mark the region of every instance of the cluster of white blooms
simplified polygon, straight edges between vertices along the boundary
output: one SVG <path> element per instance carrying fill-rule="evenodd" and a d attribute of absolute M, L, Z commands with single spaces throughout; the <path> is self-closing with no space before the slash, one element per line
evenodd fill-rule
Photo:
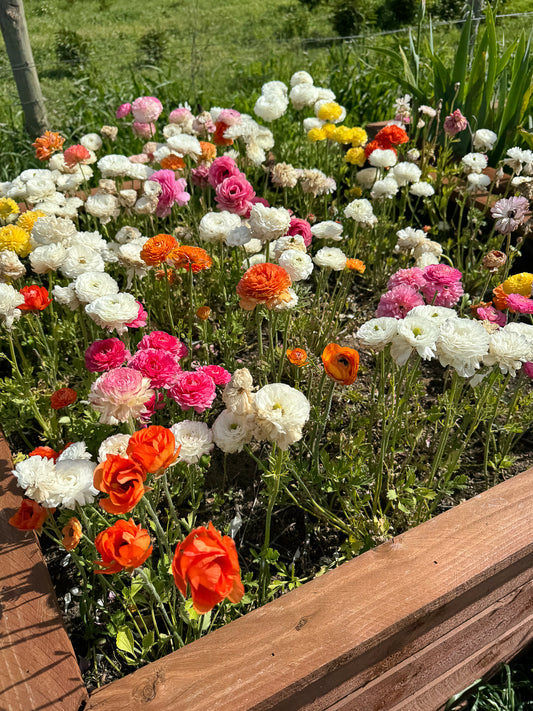
<path fill-rule="evenodd" d="M 507 150 L 506 155 L 507 156 L 503 161 L 503 163 L 511 168 L 513 172 L 519 175 L 522 173 L 527 176 L 533 175 L 533 151 L 516 147 L 513 147 Z"/>
<path fill-rule="evenodd" d="M 26 269 L 15 252 L 8 250 L 2 250 L 0 253 L 0 282 L 9 282 L 22 276 L 26 273 Z"/>
<path fill-rule="evenodd" d="M 12 473 L 27 496 L 47 508 L 60 507 L 73 509 L 78 505 L 84 505 L 92 502 L 98 493 L 93 484 L 93 474 L 96 464 L 90 460 L 90 454 L 86 451 L 85 442 L 77 442 L 68 446 L 59 456 L 56 461 L 39 456 L 31 456 L 16 465 Z"/>
<path fill-rule="evenodd" d="M 19 319 L 21 315 L 21 311 L 17 307 L 24 303 L 24 297 L 15 289 L 11 285 L 4 283 L 0 283 L 0 321 L 9 331 L 12 327 L 14 321 Z"/>
<path fill-rule="evenodd" d="M 19 201 L 24 201 L 46 214 L 72 218 L 76 218 L 78 209 L 84 204 L 82 199 L 67 195 L 78 189 L 84 181 L 89 180 L 93 174 L 92 169 L 88 166 L 77 165 L 73 171 L 61 165 L 62 154 L 58 154 L 55 164 L 57 167 L 53 169 L 29 169 L 24 171 L 12 181 L 0 183 L 0 197 L 7 197 Z M 51 162 L 53 167 L 52 159 L 56 156 L 52 156 Z"/>
<path fill-rule="evenodd" d="M 262 86 L 261 95 L 256 102 L 254 109 L 255 114 L 265 121 L 270 122 L 279 118 L 286 112 L 288 105 L 288 90 L 286 86 L 283 82 L 275 81 L 270 81 Z"/>
<path fill-rule="evenodd" d="M 484 152 L 492 150 L 493 147 L 497 140 L 497 134 L 492 131 L 488 129 L 478 129 L 473 135 L 473 144 L 474 148 L 478 151 Z"/>
<path fill-rule="evenodd" d="M 374 214 L 372 205 L 369 200 L 364 198 L 362 199 L 355 199 L 344 208 L 344 215 L 348 218 L 352 219 L 357 223 L 368 227 L 372 227 L 378 222 L 377 218 Z"/>
<path fill-rule="evenodd" d="M 291 217 L 290 213 L 287 209 L 282 207 L 278 208 L 271 207 L 267 207 L 260 203 L 256 203 L 252 207 L 248 221 L 250 228 L 252 238 L 258 239 L 262 242 L 269 242 L 277 239 L 285 235 L 290 225 Z"/>
<path fill-rule="evenodd" d="M 182 461 L 188 464 L 197 464 L 203 455 L 208 455 L 213 448 L 213 433 L 206 423 L 188 420 L 184 420 L 171 426 L 170 429 L 174 435 L 176 447 L 180 446 L 180 449 L 177 461 Z"/>
<path fill-rule="evenodd" d="M 407 254 L 415 258 L 415 266 L 421 268 L 434 264 L 438 264 L 443 251 L 440 244 L 427 238 L 424 231 L 410 227 L 407 227 L 397 231 L 397 243 L 394 249 L 395 253 Z"/>

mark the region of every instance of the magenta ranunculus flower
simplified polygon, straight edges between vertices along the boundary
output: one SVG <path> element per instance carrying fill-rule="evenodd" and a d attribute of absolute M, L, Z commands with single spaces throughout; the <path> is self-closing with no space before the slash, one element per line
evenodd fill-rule
<path fill-rule="evenodd" d="M 441 286 L 449 286 L 461 280 L 462 276 L 461 271 L 445 264 L 435 264 L 433 265 L 429 265 L 423 269 L 423 274 L 426 282 L 430 282 L 433 284 Z"/>
<path fill-rule="evenodd" d="M 211 406 L 216 396 L 216 386 L 213 378 L 203 372 L 195 371 L 193 372 L 183 372 L 178 374 L 176 384 L 168 391 L 168 395 L 178 403 L 182 410 L 186 410 L 193 408 L 197 413 L 201 413 Z"/>
<path fill-rule="evenodd" d="M 507 306 L 511 313 L 529 314 L 533 314 L 533 299 L 525 297 L 519 294 L 507 294 L 506 297 Z"/>
<path fill-rule="evenodd" d="M 468 120 L 464 117 L 459 109 L 457 109 L 445 118 L 444 125 L 444 130 L 448 135 L 453 136 L 464 130 L 468 127 Z"/>
<path fill-rule="evenodd" d="M 156 411 L 165 408 L 165 401 L 163 393 L 155 393 L 144 405 L 144 409 L 139 419 L 139 422 L 146 426 L 150 422 L 151 418 Z"/>
<path fill-rule="evenodd" d="M 136 121 L 132 123 L 132 129 L 134 134 L 139 137 L 144 139 L 148 139 L 155 135 L 156 127 L 154 123 L 144 123 Z"/>
<path fill-rule="evenodd" d="M 125 325 L 129 328 L 141 328 L 147 325 L 148 313 L 144 308 L 141 302 L 137 301 L 138 307 L 139 305 L 139 310 L 136 318 L 132 321 L 126 324 Z"/>
<path fill-rule="evenodd" d="M 475 310 L 477 317 L 481 320 L 486 320 L 492 323 L 496 323 L 500 327 L 506 326 L 507 318 L 506 314 L 501 311 L 496 310 L 494 306 L 490 305 L 485 307 L 479 306 Z"/>
<path fill-rule="evenodd" d="M 415 267 L 404 269 L 399 270 L 391 276 L 387 284 L 387 289 L 391 290 L 396 287 L 402 285 L 406 285 L 411 287 L 414 289 L 420 289 L 426 282 L 422 269 Z"/>
<path fill-rule="evenodd" d="M 287 234 L 292 236 L 295 235 L 300 235 L 303 239 L 306 247 L 310 247 L 312 240 L 311 225 L 306 220 L 298 218 L 291 218 Z"/>
<path fill-rule="evenodd" d="M 211 377 L 214 381 L 216 385 L 220 385 L 228 383 L 231 379 L 231 374 L 226 369 L 221 366 L 213 365 L 206 366 L 200 366 L 196 368 L 196 372 L 201 372 L 205 373 Z"/>
<path fill-rule="evenodd" d="M 399 285 L 382 295 L 376 313 L 376 317 L 390 317 L 398 319 L 403 319 L 407 313 L 417 306 L 424 305 L 424 300 L 420 294 L 410 286 L 404 285 Z"/>
<path fill-rule="evenodd" d="M 156 121 L 159 117 L 163 109 L 162 103 L 155 97 L 147 96 L 145 97 L 140 97 L 134 100 L 131 106 L 131 109 L 134 117 L 137 122 L 148 124 Z"/>
<path fill-rule="evenodd" d="M 193 118 L 193 114 L 188 108 L 184 107 L 180 107 L 170 112 L 169 117 L 169 123 L 180 124 L 184 123 Z"/>
<path fill-rule="evenodd" d="M 138 350 L 149 349 L 157 349 L 169 352 L 177 358 L 178 360 L 188 355 L 188 349 L 184 343 L 174 336 L 162 331 L 152 331 L 152 332 L 143 336 L 137 347 Z"/>
<path fill-rule="evenodd" d="M 150 379 L 151 388 L 171 388 L 175 383 L 178 375 L 181 371 L 178 361 L 174 355 L 167 351 L 151 348 L 147 348 L 138 351 L 131 359 L 128 363 L 128 367 L 141 371 L 142 375 Z"/>
<path fill-rule="evenodd" d="M 146 402 L 150 400 L 154 394 L 154 390 L 150 386 L 150 380 L 142 375 L 140 371 L 127 367 L 113 369 L 102 375 L 92 384 L 88 399 L 93 408 L 100 413 L 100 422 L 114 425 L 122 422 L 126 422 L 129 418 L 138 419 L 144 410 Z"/>
<path fill-rule="evenodd" d="M 244 175 L 240 174 L 231 176 L 222 181 L 216 188 L 216 202 L 220 210 L 224 210 L 241 216 L 248 217 L 252 208 L 252 204 L 251 200 L 256 196 L 253 188 Z"/>
<path fill-rule="evenodd" d="M 180 206 L 186 205 L 190 198 L 190 194 L 185 191 L 187 184 L 185 178 L 179 178 L 177 181 L 173 170 L 160 170 L 155 172 L 150 176 L 149 180 L 156 182 L 161 186 L 162 190 L 159 196 L 156 214 L 159 217 L 167 217 L 171 212 L 172 206 L 177 203 Z"/>
<path fill-rule="evenodd" d="M 266 207 L 270 207 L 270 204 L 265 198 L 256 196 L 251 201 L 252 205 L 259 204 L 260 204 Z M 289 212 L 291 212 L 290 209 Z"/>
<path fill-rule="evenodd" d="M 464 292 L 461 282 L 462 274 L 459 270 L 445 264 L 437 264 L 425 267 L 423 272 L 426 283 L 421 286 L 421 290 L 428 304 L 432 304 L 436 306 L 443 306 L 449 308 L 457 304 Z"/>
<path fill-rule="evenodd" d="M 200 188 L 204 189 L 209 187 L 209 165 L 203 163 L 194 168 L 191 169 L 190 176 L 192 184 Z"/>
<path fill-rule="evenodd" d="M 229 156 L 222 156 L 215 158 L 209 167 L 208 180 L 211 186 L 216 189 L 218 185 L 222 183 L 227 178 L 233 176 L 240 176 L 242 174 L 233 158 Z"/>
<path fill-rule="evenodd" d="M 123 118 L 128 115 L 131 111 L 132 107 L 131 103 L 123 103 L 116 111 L 116 118 L 118 119 Z"/>
<path fill-rule="evenodd" d="M 522 369 L 526 376 L 530 378 L 531 379 L 533 379 L 533 362 L 526 362 L 522 364 Z"/>
<path fill-rule="evenodd" d="M 97 340 L 88 347 L 85 352 L 85 366 L 91 372 L 104 372 L 118 367 L 131 357 L 131 353 L 120 339 L 114 337 L 106 339 Z"/>

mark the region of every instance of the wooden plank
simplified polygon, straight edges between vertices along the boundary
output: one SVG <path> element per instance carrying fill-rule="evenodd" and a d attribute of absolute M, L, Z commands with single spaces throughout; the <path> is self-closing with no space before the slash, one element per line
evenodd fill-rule
<path fill-rule="evenodd" d="M 199 711 L 211 706 L 220 711 L 279 711 L 370 710 L 392 708 L 429 711 L 489 669 L 502 653 L 505 658 L 521 648 L 531 636 L 531 612 L 533 605 L 533 507 L 530 494 L 533 478 L 533 468 L 340 567 L 173 654 L 93 693 L 87 708 L 93 711 L 160 711 L 177 708 Z"/>
<path fill-rule="evenodd" d="M 10 471 L 13 467 L 8 446 L 0 431 L 0 539 L 2 543 L 0 558 L 0 617 L 2 673 L 0 677 L 0 710 L 8 711 L 78 711 L 87 696 L 72 646 L 64 629 L 51 583 L 35 534 L 31 532 L 21 532 L 9 525 L 8 520 L 19 507 L 22 496 Z"/>

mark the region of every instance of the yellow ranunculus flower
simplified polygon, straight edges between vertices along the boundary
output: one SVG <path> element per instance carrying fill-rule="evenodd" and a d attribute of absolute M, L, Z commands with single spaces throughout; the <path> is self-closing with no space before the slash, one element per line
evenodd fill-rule
<path fill-rule="evenodd" d="M 16 223 L 17 226 L 25 230 L 26 232 L 31 233 L 34 225 L 38 218 L 46 216 L 45 213 L 39 210 L 35 210 L 31 211 L 27 211 L 21 214 L 18 219 Z"/>
<path fill-rule="evenodd" d="M 334 102 L 327 102 L 320 107 L 318 114 L 318 118 L 325 121 L 334 121 L 340 118 L 343 112 L 342 107 L 338 103 Z"/>
<path fill-rule="evenodd" d="M 337 127 L 333 124 L 331 123 L 327 123 L 323 125 L 321 130 L 324 132 L 325 136 L 329 139 L 331 139 L 335 132 L 336 128 Z"/>
<path fill-rule="evenodd" d="M 502 287 L 506 294 L 519 294 L 526 297 L 530 297 L 533 283 L 533 274 L 525 272 L 511 276 L 503 282 Z"/>
<path fill-rule="evenodd" d="M 367 143 L 368 139 L 367 133 L 363 128 L 357 127 L 353 127 L 351 130 L 352 135 L 351 138 L 352 146 L 355 147 L 363 146 Z"/>
<path fill-rule="evenodd" d="M 364 165 L 366 158 L 365 153 L 363 148 L 359 147 L 354 147 L 348 150 L 344 158 L 345 161 L 356 166 L 361 167 Z"/>
<path fill-rule="evenodd" d="M 20 227 L 13 225 L 8 225 L 0 228 L 0 251 L 7 250 L 15 252 L 20 257 L 26 257 L 31 251 L 30 234 Z"/>
<path fill-rule="evenodd" d="M 336 127 L 331 137 L 336 142 L 344 144 L 351 143 L 351 130 L 349 127 L 342 125 Z"/>
<path fill-rule="evenodd" d="M 12 215 L 16 215 L 20 212 L 19 208 L 17 204 L 13 199 L 5 197 L 1 197 L 0 200 L 0 219 L 6 219 Z"/>
<path fill-rule="evenodd" d="M 309 141 L 314 142 L 326 140 L 326 136 L 322 128 L 312 128 L 307 132 L 307 137 Z"/>

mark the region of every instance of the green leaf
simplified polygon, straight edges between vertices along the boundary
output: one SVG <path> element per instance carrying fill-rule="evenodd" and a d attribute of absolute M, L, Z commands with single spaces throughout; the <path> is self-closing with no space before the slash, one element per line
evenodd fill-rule
<path fill-rule="evenodd" d="M 459 83 L 460 87 L 457 96 L 458 103 L 462 104 L 465 94 L 465 86 L 466 74 L 468 66 L 468 59 L 472 20 L 472 13 L 470 13 L 461 33 L 457 49 L 451 77 L 452 85 Z"/>
<path fill-rule="evenodd" d="M 134 657 L 135 657 L 134 643 L 134 639 L 131 631 L 128 626 L 124 626 L 119 629 L 116 638 L 116 648 L 127 653 Z"/>
<path fill-rule="evenodd" d="M 142 648 L 143 654 L 149 651 L 154 644 L 155 640 L 155 636 L 152 630 L 143 636 L 142 641 Z"/>

